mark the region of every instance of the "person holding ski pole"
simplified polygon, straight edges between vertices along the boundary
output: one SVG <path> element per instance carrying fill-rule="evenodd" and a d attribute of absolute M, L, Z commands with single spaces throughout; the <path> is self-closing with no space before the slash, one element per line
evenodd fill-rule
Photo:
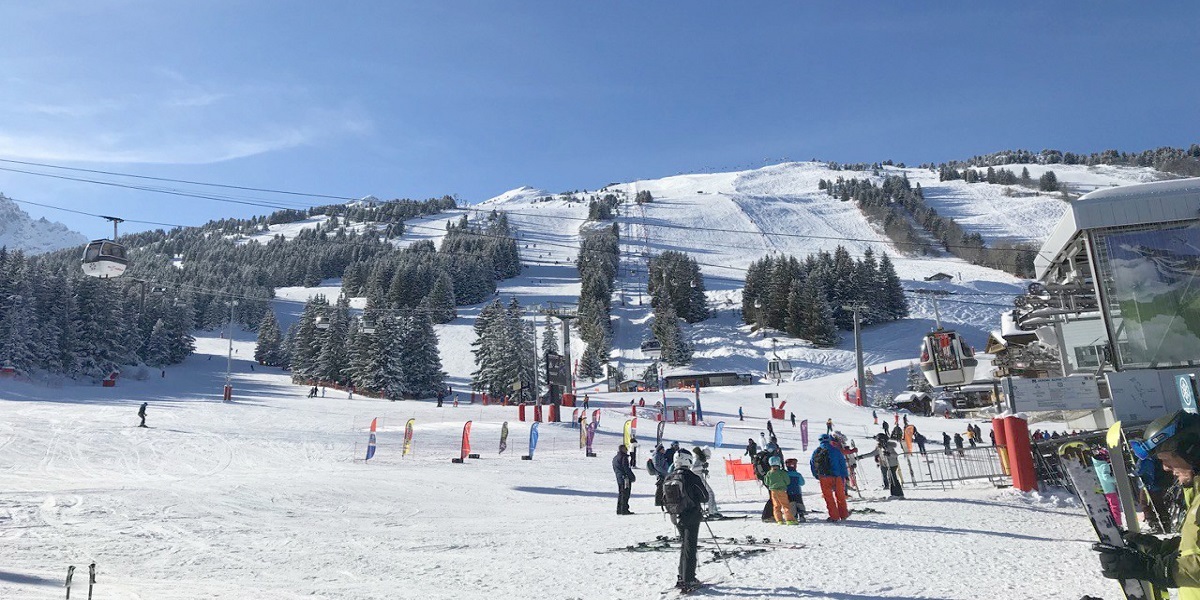
<path fill-rule="evenodd" d="M 141 421 L 139 427 L 146 428 L 147 426 L 145 423 L 146 415 L 147 403 L 143 402 L 141 405 L 137 414 Z"/>
<path fill-rule="evenodd" d="M 697 588 L 702 584 L 696 579 L 697 549 L 699 527 L 702 520 L 701 506 L 708 498 L 703 482 L 691 469 L 693 461 L 691 454 L 683 449 L 674 455 L 674 468 L 664 483 L 664 508 L 670 515 L 680 537 L 681 552 L 676 585 L 680 590 L 689 591 Z"/>
<path fill-rule="evenodd" d="M 1200 416 L 1180 410 L 1155 420 L 1147 426 L 1142 440 L 1135 440 L 1131 445 L 1133 451 L 1140 459 L 1152 456 L 1161 461 L 1164 469 L 1173 475 L 1188 499 L 1186 515 L 1178 537 L 1161 540 L 1152 535 L 1139 533 L 1124 533 L 1125 548 L 1098 543 L 1092 547 L 1098 552 L 1103 576 L 1112 579 L 1129 579 L 1146 581 L 1160 588 L 1179 588 L 1179 600 L 1200 600 L 1200 522 L 1196 519 L 1200 506 L 1200 480 L 1196 476 L 1200 468 Z"/>

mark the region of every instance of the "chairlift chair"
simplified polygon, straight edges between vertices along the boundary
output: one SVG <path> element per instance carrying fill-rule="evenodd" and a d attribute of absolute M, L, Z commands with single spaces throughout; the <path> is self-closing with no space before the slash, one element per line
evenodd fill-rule
<path fill-rule="evenodd" d="M 323 315 L 319 315 L 315 318 L 314 322 L 315 328 L 323 330 L 328 329 L 330 326 L 329 319 Z"/>

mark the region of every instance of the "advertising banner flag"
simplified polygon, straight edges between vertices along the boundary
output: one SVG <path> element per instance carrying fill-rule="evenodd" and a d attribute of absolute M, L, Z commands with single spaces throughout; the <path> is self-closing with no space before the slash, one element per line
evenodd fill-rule
<path fill-rule="evenodd" d="M 623 442 L 627 447 L 631 444 L 632 430 L 632 420 L 626 420 L 623 429 Z"/>
<path fill-rule="evenodd" d="M 461 458 L 464 462 L 470 452 L 470 441 L 469 439 L 472 422 L 471 421 L 467 421 L 464 426 L 462 439 L 461 452 Z"/>
<path fill-rule="evenodd" d="M 509 434 L 509 428 L 508 423 L 506 420 L 502 425 L 499 449 L 499 453 L 503 453 L 507 447 L 507 438 Z"/>
<path fill-rule="evenodd" d="M 371 423 L 369 437 L 365 460 L 368 461 L 375 455 L 377 438 L 376 439 L 377 421 L 377 416 Z"/>
<path fill-rule="evenodd" d="M 587 431 L 587 427 L 582 420 L 578 420 L 577 425 L 579 428 L 579 448 L 581 449 L 585 448 L 586 443 Z"/>
<path fill-rule="evenodd" d="M 721 421 L 717 423 L 715 428 L 714 441 L 714 447 L 717 448 L 721 447 L 723 442 L 723 430 L 725 426 L 725 422 Z"/>
<path fill-rule="evenodd" d="M 586 426 L 587 431 L 586 442 L 586 451 L 589 455 L 593 453 L 592 446 L 595 434 L 598 428 L 598 422 L 593 422 Z"/>
<path fill-rule="evenodd" d="M 532 459 L 538 440 L 538 429 L 539 423 L 535 422 L 531 424 L 529 439 L 529 455 Z"/>
<path fill-rule="evenodd" d="M 591 419 L 593 423 L 599 423 L 600 419 L 600 409 L 595 409 L 592 413 L 592 417 Z"/>
<path fill-rule="evenodd" d="M 800 424 L 801 434 L 802 447 L 802 451 L 807 451 L 809 443 L 808 424 L 808 419 L 803 419 Z"/>
<path fill-rule="evenodd" d="M 410 454 L 414 430 L 415 418 L 410 418 L 407 422 L 405 428 L 404 440 L 403 444 L 402 457 Z"/>
<path fill-rule="evenodd" d="M 660 421 L 657 426 L 656 439 L 656 444 L 662 444 L 662 438 L 664 433 L 665 425 L 665 421 Z"/>

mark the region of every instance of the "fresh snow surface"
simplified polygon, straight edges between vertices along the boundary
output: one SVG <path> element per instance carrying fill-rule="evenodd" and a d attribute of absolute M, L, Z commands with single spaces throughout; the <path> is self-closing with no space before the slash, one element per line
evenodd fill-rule
<path fill-rule="evenodd" d="M 516 408 L 465 404 L 437 409 L 432 401 L 351 400 L 338 391 L 310 401 L 276 369 L 249 370 L 254 335 L 238 333 L 233 364 L 234 404 L 218 402 L 226 367 L 227 339 L 199 337 L 197 353 L 159 378 L 120 381 L 115 388 L 77 386 L 49 389 L 7 380 L 0 382 L 0 534 L 4 548 L 0 598 L 37 600 L 60 594 L 67 565 L 76 565 L 74 597 L 83 597 L 87 563 L 97 562 L 97 599 L 267 598 L 271 599 L 482 598 L 656 598 L 675 581 L 677 553 L 597 552 L 675 534 L 672 526 L 653 505 L 653 479 L 639 469 L 631 506 L 636 515 L 618 517 L 610 463 L 632 395 L 592 393 L 592 407 L 603 410 L 594 459 L 585 457 L 569 424 L 542 423 L 534 461 L 524 461 L 530 424 L 518 422 Z M 759 438 L 768 406 L 761 393 L 775 390 L 817 434 L 827 417 L 863 448 L 874 429 L 869 409 L 853 407 L 836 398 L 850 376 L 844 373 L 773 387 L 706 389 L 702 398 L 708 424 L 725 421 L 728 446 L 716 449 L 712 483 L 725 513 L 756 517 L 710 524 L 718 537 L 762 536 L 807 546 L 803 550 L 781 549 L 728 562 L 700 564 L 699 578 L 717 582 L 702 595 L 714 598 L 1076 598 L 1083 594 L 1116 598 L 1118 587 L 1098 576 L 1089 523 L 1074 501 L 1062 495 L 1025 494 L 980 484 L 949 489 L 908 489 L 906 501 L 851 503 L 880 511 L 830 525 L 818 514 L 805 525 L 786 528 L 756 520 L 766 494 L 751 481 L 736 484 L 722 472 L 720 459 L 740 456 L 746 437 Z M 664 439 L 712 446 L 713 427 L 667 424 Z M 927 436 L 964 429 L 964 422 L 910 417 Z M 775 422 L 785 453 L 805 459 L 797 429 Z M 455 465 L 464 424 L 472 420 L 471 449 L 483 458 Z M 878 474 L 867 465 L 860 471 L 867 500 L 881 499 Z M 379 417 L 378 452 L 369 464 L 363 462 L 369 422 Z M 407 419 L 416 418 L 413 455 L 401 458 L 402 433 Z M 653 422 L 639 421 L 642 462 L 654 435 Z M 825 510 L 812 480 L 805 487 L 807 508 Z M 148 402 L 148 429 L 136 428 L 139 403 Z M 498 454 L 499 428 L 509 422 L 508 451 Z M 748 420 L 737 422 L 737 407 L 744 407 Z"/>

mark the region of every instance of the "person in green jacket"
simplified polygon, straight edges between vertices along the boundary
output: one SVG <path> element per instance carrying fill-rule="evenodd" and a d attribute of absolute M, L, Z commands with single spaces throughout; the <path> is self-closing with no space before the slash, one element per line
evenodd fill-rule
<path fill-rule="evenodd" d="M 782 460 L 777 456 L 772 456 L 769 460 L 770 470 L 763 476 L 763 484 L 767 487 L 772 501 L 775 521 L 779 524 L 794 525 L 798 524 L 796 517 L 792 511 L 790 502 L 788 498 L 787 489 L 791 479 L 787 472 L 782 470 Z"/>
<path fill-rule="evenodd" d="M 1198 495 L 1200 480 L 1196 475 L 1200 470 L 1200 415 L 1188 413 L 1181 410 L 1156 420 L 1147 426 L 1142 440 L 1131 443 L 1135 455 L 1142 457 L 1153 455 L 1162 462 L 1164 470 L 1172 474 L 1184 491 L 1187 502 L 1186 516 L 1180 528 L 1178 537 L 1161 539 L 1149 534 L 1125 533 L 1126 548 L 1119 548 L 1104 544 L 1096 544 L 1095 549 L 1099 552 L 1103 576 L 1113 579 L 1134 579 L 1147 581 L 1159 588 L 1179 588 L 1178 600 L 1200 600 L 1200 524 Z"/>

